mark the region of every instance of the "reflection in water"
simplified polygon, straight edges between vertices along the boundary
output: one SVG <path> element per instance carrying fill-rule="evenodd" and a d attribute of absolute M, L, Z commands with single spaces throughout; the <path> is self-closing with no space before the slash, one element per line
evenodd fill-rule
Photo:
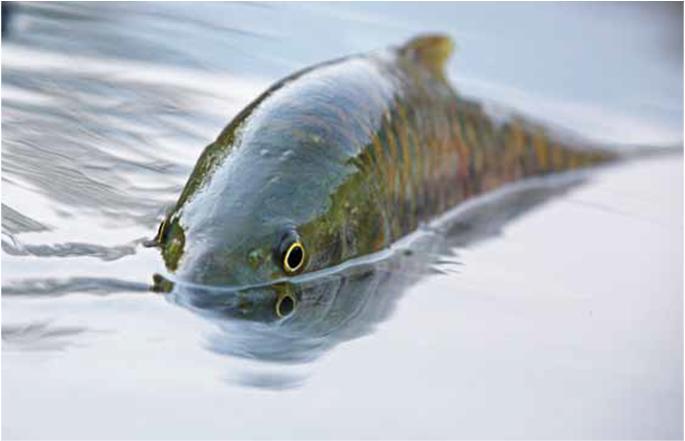
<path fill-rule="evenodd" d="M 377 324 L 388 318 L 397 302 L 408 289 L 427 275 L 453 273 L 460 263 L 455 250 L 498 235 L 507 223 L 552 197 L 566 192 L 584 181 L 586 174 L 577 172 L 561 176 L 532 179 L 474 200 L 454 210 L 434 224 L 423 228 L 399 243 L 388 254 L 377 257 L 357 259 L 335 269 L 307 277 L 301 276 L 285 282 L 240 290 L 187 284 L 182 282 L 174 284 L 158 276 L 157 289 L 170 291 L 169 300 L 215 322 L 220 330 L 209 338 L 209 348 L 216 353 L 266 362 L 289 363 L 303 363 L 313 361 L 339 344 L 371 333 Z M 233 379 L 244 385 L 273 389 L 296 387 L 304 378 L 289 373 L 281 374 L 251 372 Z"/>

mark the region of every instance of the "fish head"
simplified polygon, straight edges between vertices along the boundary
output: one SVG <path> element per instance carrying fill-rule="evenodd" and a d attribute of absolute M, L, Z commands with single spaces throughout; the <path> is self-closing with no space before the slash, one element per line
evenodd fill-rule
<path fill-rule="evenodd" d="M 327 166 L 303 156 L 308 149 L 293 136 L 283 137 L 291 148 L 284 148 L 274 140 L 263 135 L 244 140 L 235 153 L 219 159 L 216 164 L 209 164 L 213 154 L 210 147 L 200 159 L 176 206 L 161 225 L 157 240 L 168 271 L 178 280 L 200 285 L 242 287 L 261 286 L 327 267 L 336 262 L 342 231 L 338 224 L 345 220 L 331 196 L 350 171 L 337 164 Z"/>
<path fill-rule="evenodd" d="M 264 215 L 260 207 L 245 207 L 241 204 L 232 204 L 230 200 L 220 200 L 202 208 L 191 206 L 169 216 L 160 229 L 160 246 L 167 269 L 184 281 L 196 284 L 229 287 L 246 287 L 262 285 L 299 274 L 306 269 L 309 257 L 304 240 L 298 231 L 298 225 L 288 218 Z M 215 206 L 222 203 L 228 205 L 222 208 Z"/>
<path fill-rule="evenodd" d="M 259 222 L 251 215 L 248 222 L 240 216 L 205 216 L 196 223 L 188 213 L 179 212 L 171 215 L 161 227 L 160 244 L 162 255 L 177 297 L 185 299 L 193 309 L 205 310 L 226 317 L 241 318 L 267 322 L 287 317 L 292 314 L 298 302 L 296 293 L 291 284 L 284 283 L 289 277 L 299 274 L 306 268 L 309 257 L 304 247 L 304 242 L 293 223 L 270 221 Z"/>
<path fill-rule="evenodd" d="M 340 108 L 330 105 L 331 97 L 302 86 L 265 94 L 269 99 L 262 103 L 260 98 L 238 115 L 200 157 L 176 205 L 162 226 L 158 239 L 167 268 L 177 279 L 196 284 L 215 286 L 260 286 L 290 279 L 299 275 L 331 267 L 345 260 L 377 250 L 386 244 L 388 238 L 370 167 L 371 160 L 361 161 L 357 154 L 368 138 L 367 129 L 355 123 L 354 118 L 340 114 Z M 319 91 L 321 81 L 314 78 L 311 87 Z M 348 107 L 357 102 L 346 97 Z M 360 110 L 355 108 L 346 112 L 350 114 Z"/>

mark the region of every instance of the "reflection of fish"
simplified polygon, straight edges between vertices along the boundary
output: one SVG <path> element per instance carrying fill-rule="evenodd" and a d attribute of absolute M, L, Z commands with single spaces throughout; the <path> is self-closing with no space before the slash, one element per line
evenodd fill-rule
<path fill-rule="evenodd" d="M 452 90 L 443 73 L 443 65 L 452 50 L 451 40 L 440 35 L 416 38 L 400 48 L 341 59 L 303 70 L 275 84 L 239 114 L 201 156 L 174 209 L 160 227 L 157 239 L 167 267 L 176 280 L 207 286 L 260 286 L 235 309 L 249 315 L 251 300 L 261 296 L 271 299 L 276 316 L 286 316 L 294 309 L 296 297 L 286 281 L 382 250 L 439 214 L 469 198 L 521 178 L 592 165 L 612 158 L 610 153 L 567 145 L 551 140 L 541 128 L 516 118 L 501 124 L 494 123 L 477 103 L 463 99 Z"/>

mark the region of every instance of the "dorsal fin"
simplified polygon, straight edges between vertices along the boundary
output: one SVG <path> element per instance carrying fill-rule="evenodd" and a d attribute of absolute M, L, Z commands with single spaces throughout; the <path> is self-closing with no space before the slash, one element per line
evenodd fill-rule
<path fill-rule="evenodd" d="M 444 77 L 444 67 L 454 48 L 454 44 L 452 40 L 449 36 L 438 34 L 429 34 L 425 35 L 420 35 L 412 39 L 400 48 L 400 53 L 404 56 L 408 57 L 421 64 L 428 69 L 434 74 L 441 77 Z"/>

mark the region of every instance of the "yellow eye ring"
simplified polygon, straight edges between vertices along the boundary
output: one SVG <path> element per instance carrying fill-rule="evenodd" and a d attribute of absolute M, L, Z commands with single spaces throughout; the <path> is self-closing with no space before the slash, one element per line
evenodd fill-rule
<path fill-rule="evenodd" d="M 283 318 L 288 316 L 294 311 L 296 304 L 296 298 L 289 294 L 284 294 L 286 295 L 279 296 L 275 306 L 275 310 L 276 314 L 279 318 Z"/>
<path fill-rule="evenodd" d="M 282 263 L 284 271 L 288 274 L 293 274 L 299 271 L 304 266 L 305 258 L 305 251 L 303 245 L 299 241 L 295 241 L 288 247 L 283 256 L 283 261 Z"/>

